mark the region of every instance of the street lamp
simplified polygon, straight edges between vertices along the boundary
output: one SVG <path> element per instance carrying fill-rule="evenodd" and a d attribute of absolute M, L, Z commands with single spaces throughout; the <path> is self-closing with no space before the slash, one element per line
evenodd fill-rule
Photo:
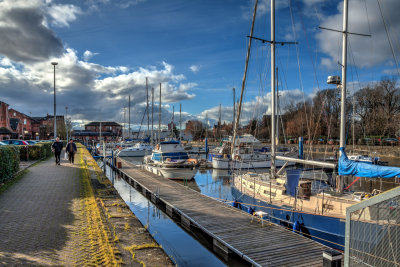
<path fill-rule="evenodd" d="M 54 67 L 54 139 L 56 139 L 57 135 L 56 118 L 56 88 L 55 71 L 56 65 L 59 63 L 55 62 L 51 62 L 51 63 Z"/>
<path fill-rule="evenodd" d="M 68 143 L 69 140 L 69 135 L 68 131 L 67 118 L 68 112 L 68 108 L 67 106 L 65 107 L 66 111 L 65 125 L 66 133 L 66 139 Z"/>

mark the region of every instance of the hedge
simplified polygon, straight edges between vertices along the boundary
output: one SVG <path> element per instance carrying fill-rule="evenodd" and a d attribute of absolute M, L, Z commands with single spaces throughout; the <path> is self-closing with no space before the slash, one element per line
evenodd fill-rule
<path fill-rule="evenodd" d="M 23 160 L 36 160 L 46 158 L 51 155 L 51 147 L 52 143 L 38 143 L 34 145 L 24 146 L 20 146 L 20 159 Z"/>
<path fill-rule="evenodd" d="M 7 180 L 12 178 L 15 173 L 19 170 L 20 157 L 19 148 L 16 146 L 0 146 L 0 183 L 4 183 Z"/>

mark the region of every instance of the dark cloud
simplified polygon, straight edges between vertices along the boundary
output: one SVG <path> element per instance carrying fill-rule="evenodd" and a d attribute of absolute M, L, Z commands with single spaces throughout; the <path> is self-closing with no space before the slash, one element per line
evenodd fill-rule
<path fill-rule="evenodd" d="M 14 61 L 27 63 L 32 62 L 37 62 L 45 60 L 51 57 L 61 55 L 63 51 L 63 46 L 61 40 L 55 36 L 54 32 L 44 26 L 43 24 L 45 17 L 38 8 L 15 8 L 2 12 L 0 20 L 0 54 L 4 55 Z"/>

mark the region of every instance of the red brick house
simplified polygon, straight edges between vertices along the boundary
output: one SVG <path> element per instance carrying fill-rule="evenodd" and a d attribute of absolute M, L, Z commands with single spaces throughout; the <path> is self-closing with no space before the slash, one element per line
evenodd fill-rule
<path fill-rule="evenodd" d="M 14 109 L 10 108 L 8 104 L 0 101 L 0 140 L 9 139 L 21 139 L 30 140 L 38 139 L 42 140 L 49 139 L 53 138 L 53 130 L 54 116 L 47 115 L 46 117 L 31 117 Z M 57 124 L 60 129 L 65 128 L 64 116 L 57 116 Z"/>

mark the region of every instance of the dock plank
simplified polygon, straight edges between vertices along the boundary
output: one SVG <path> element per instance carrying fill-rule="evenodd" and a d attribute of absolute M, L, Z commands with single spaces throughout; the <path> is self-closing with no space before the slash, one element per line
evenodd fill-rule
<path fill-rule="evenodd" d="M 130 180 L 138 184 L 152 194 L 157 194 L 159 200 L 177 211 L 194 225 L 199 228 L 208 235 L 240 256 L 251 264 L 257 266 L 322 266 L 322 252 L 326 247 L 309 239 L 278 226 L 267 222 L 263 225 L 255 219 L 252 222 L 252 217 L 243 211 L 235 208 L 215 199 L 211 198 L 178 183 L 156 175 L 131 164 L 123 159 L 119 159 L 124 167 L 118 170 L 122 173 Z"/>

